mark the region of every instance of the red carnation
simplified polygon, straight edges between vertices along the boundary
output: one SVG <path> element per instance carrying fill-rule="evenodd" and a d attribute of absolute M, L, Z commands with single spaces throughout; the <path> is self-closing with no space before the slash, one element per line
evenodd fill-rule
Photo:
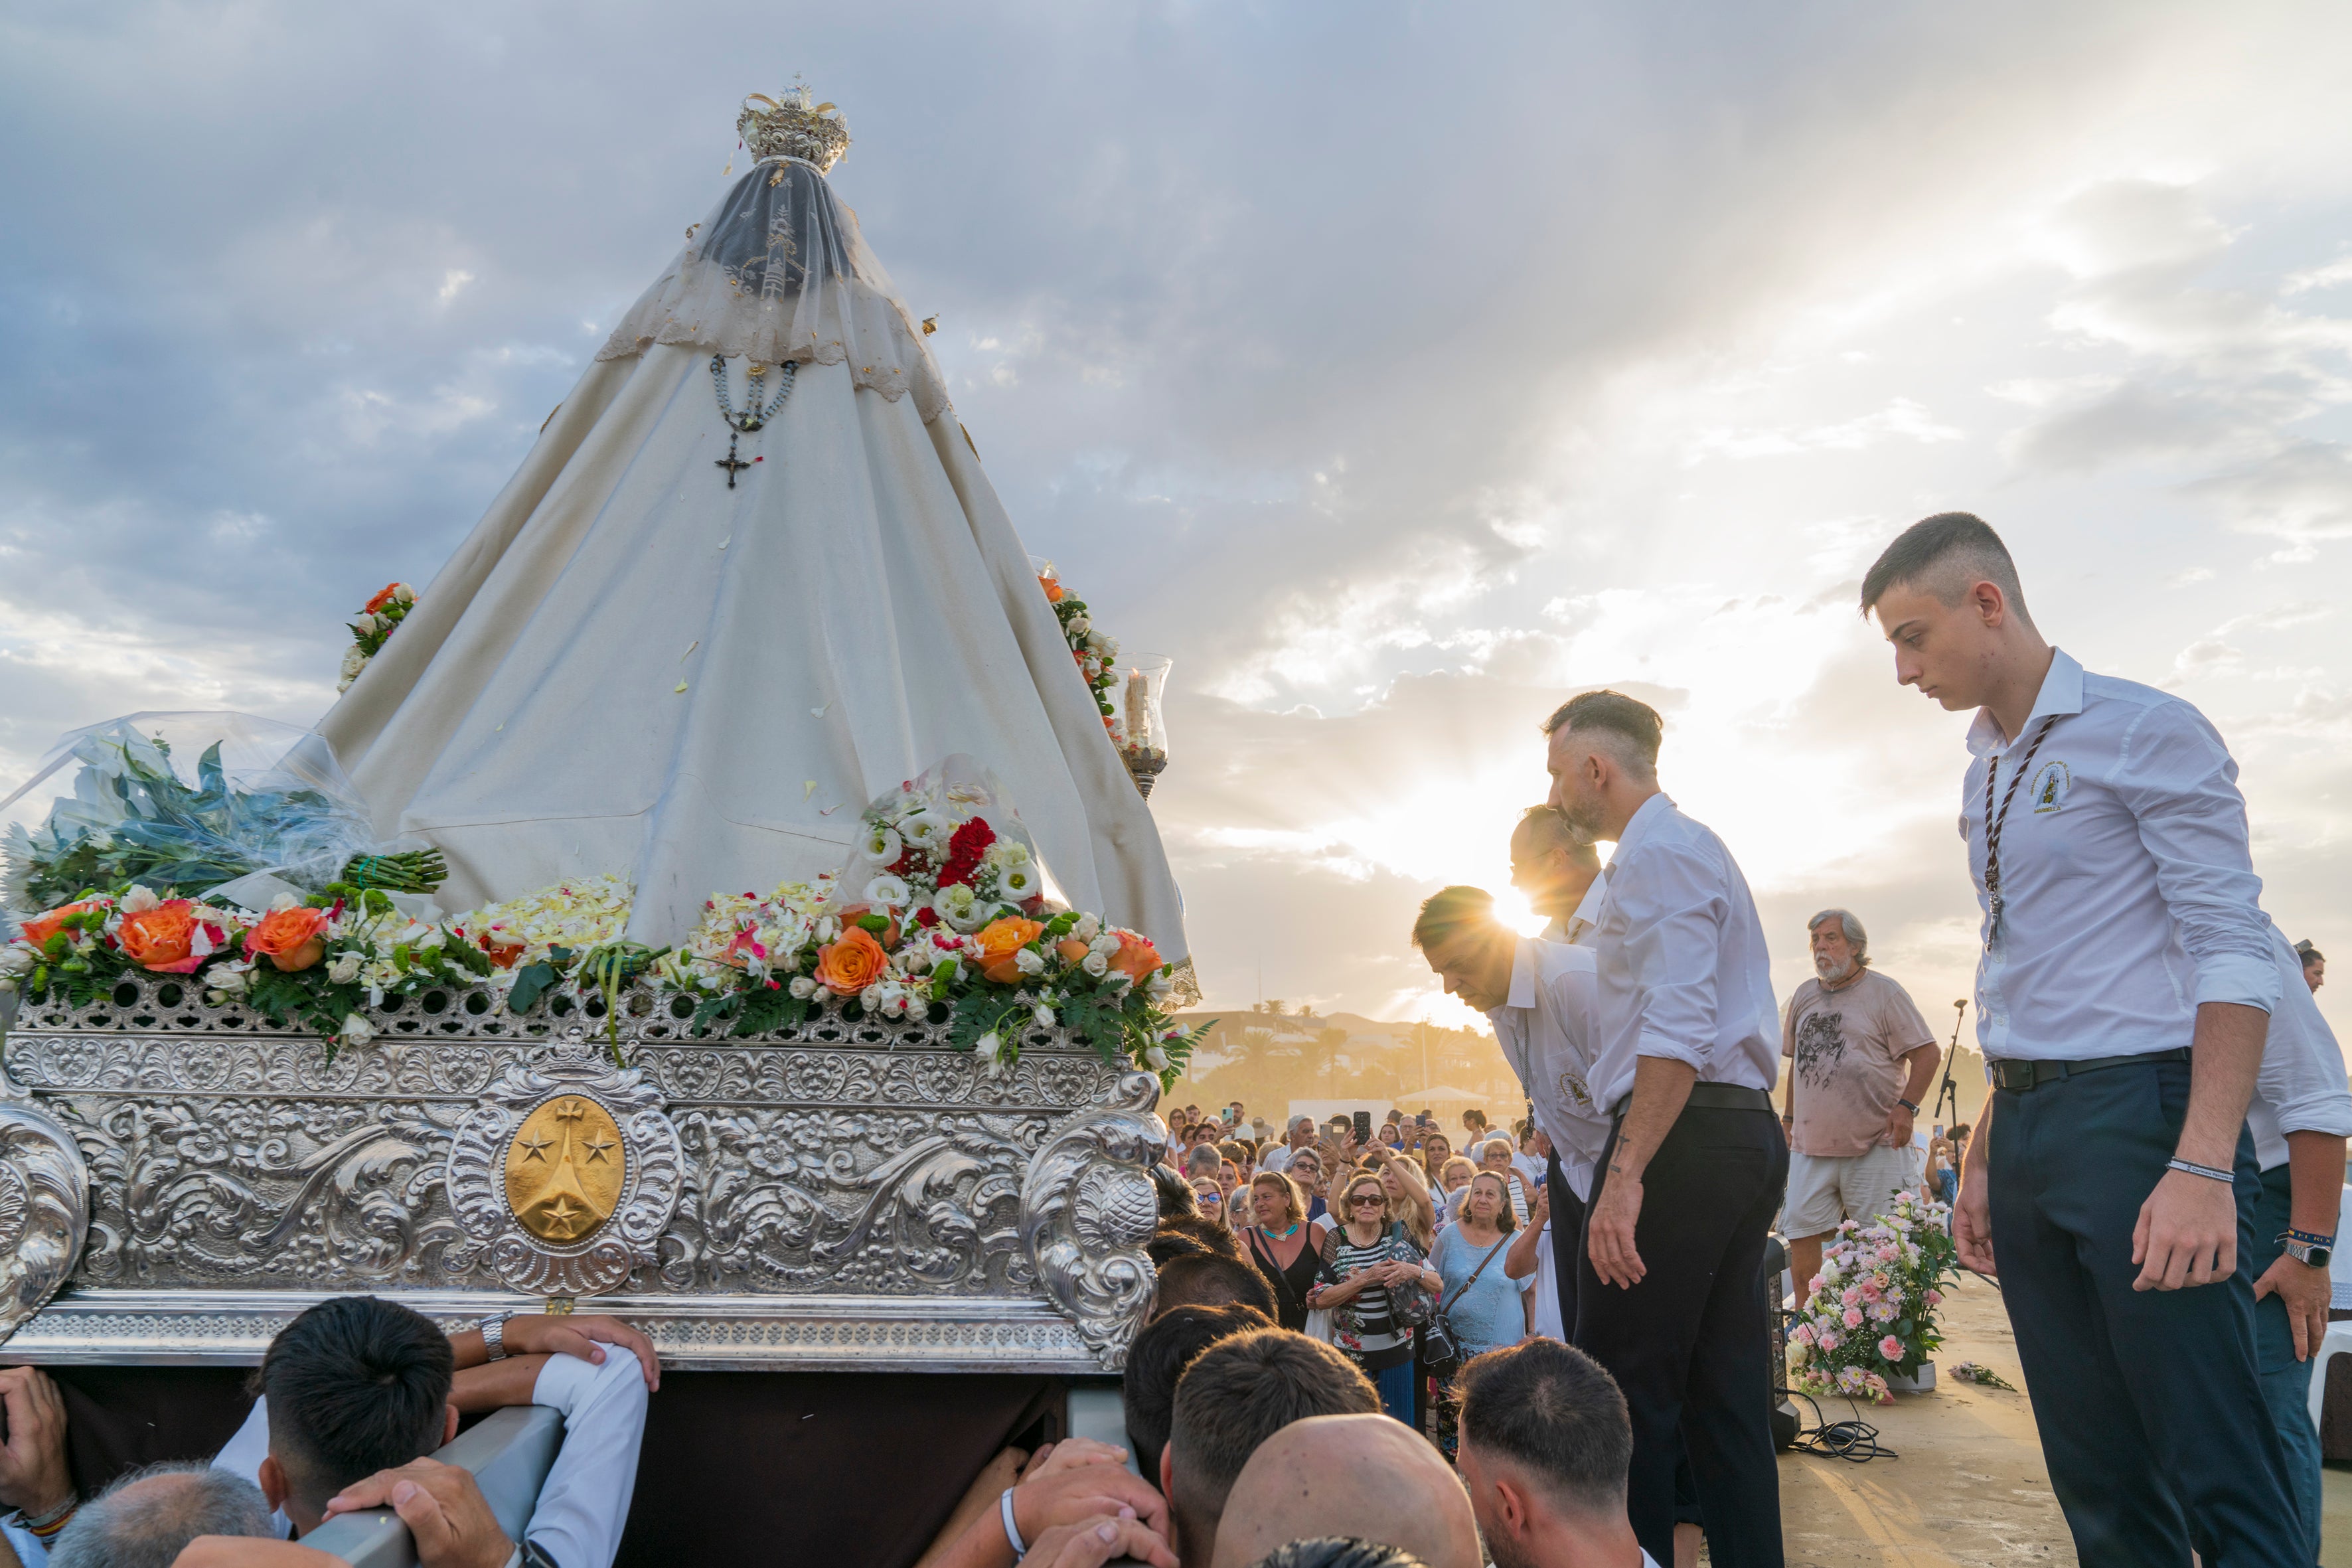
<path fill-rule="evenodd" d="M 935 910 L 927 904 L 918 909 L 914 916 L 915 923 L 927 930 L 937 925 L 940 918 Z"/>
<path fill-rule="evenodd" d="M 996 835 L 984 818 L 975 817 L 958 827 L 951 837 L 946 864 L 938 880 L 940 886 L 968 885 L 986 851 L 996 841 Z"/>

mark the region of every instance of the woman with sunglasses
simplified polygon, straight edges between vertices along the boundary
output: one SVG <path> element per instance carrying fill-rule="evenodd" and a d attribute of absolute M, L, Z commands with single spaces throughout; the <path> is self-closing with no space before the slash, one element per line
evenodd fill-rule
<path fill-rule="evenodd" d="M 1391 1289 L 1414 1284 L 1433 1292 L 1443 1288 L 1443 1279 L 1406 1237 L 1403 1226 L 1391 1215 L 1390 1199 L 1378 1172 L 1360 1170 L 1340 1188 L 1340 1225 L 1321 1237 L 1323 1260 L 1339 1277 L 1337 1283 L 1319 1285 L 1308 1300 L 1309 1307 L 1335 1310 L 1334 1344 L 1351 1358 L 1377 1387 L 1384 1412 L 1410 1426 L 1414 1418 L 1414 1331 L 1393 1317 Z"/>

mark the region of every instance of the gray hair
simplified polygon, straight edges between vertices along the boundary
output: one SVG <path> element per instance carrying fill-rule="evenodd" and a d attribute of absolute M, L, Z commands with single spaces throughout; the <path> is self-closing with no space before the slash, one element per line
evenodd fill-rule
<path fill-rule="evenodd" d="M 193 1540 L 205 1535 L 255 1538 L 274 1537 L 269 1510 L 260 1491 L 246 1479 L 201 1462 L 171 1462 L 147 1466 L 115 1479 L 96 1500 L 83 1505 L 51 1548 L 47 1559 L 54 1568 L 168 1568 Z M 184 1478 L 182 1484 L 126 1497 L 129 1489 L 163 1478 Z"/>
<path fill-rule="evenodd" d="M 1806 927 L 1809 937 L 1822 923 L 1832 919 L 1839 920 L 1843 935 L 1853 950 L 1855 963 L 1867 963 L 1867 936 L 1862 922 L 1851 911 L 1839 908 L 1830 908 L 1820 911 L 1809 920 Z"/>

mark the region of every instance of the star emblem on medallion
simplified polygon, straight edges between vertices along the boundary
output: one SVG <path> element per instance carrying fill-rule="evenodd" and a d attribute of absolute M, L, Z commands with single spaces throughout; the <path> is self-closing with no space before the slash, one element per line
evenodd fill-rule
<path fill-rule="evenodd" d="M 597 1135 L 583 1142 L 587 1162 L 609 1162 L 611 1151 L 618 1145 L 613 1141 Z"/>
<path fill-rule="evenodd" d="M 541 1135 L 530 1134 L 518 1141 L 517 1146 L 522 1151 L 524 1161 L 538 1160 L 543 1163 L 547 1162 L 547 1152 L 552 1145 L 551 1141 Z"/>

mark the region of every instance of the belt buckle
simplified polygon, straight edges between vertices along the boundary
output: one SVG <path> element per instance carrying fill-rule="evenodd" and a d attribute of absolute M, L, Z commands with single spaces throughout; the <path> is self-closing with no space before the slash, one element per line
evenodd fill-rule
<path fill-rule="evenodd" d="M 1997 1088 L 2009 1092 L 2021 1092 L 2032 1089 L 2035 1085 L 2034 1066 L 2030 1060 L 2001 1060 L 1992 1063 L 1994 1079 Z"/>

